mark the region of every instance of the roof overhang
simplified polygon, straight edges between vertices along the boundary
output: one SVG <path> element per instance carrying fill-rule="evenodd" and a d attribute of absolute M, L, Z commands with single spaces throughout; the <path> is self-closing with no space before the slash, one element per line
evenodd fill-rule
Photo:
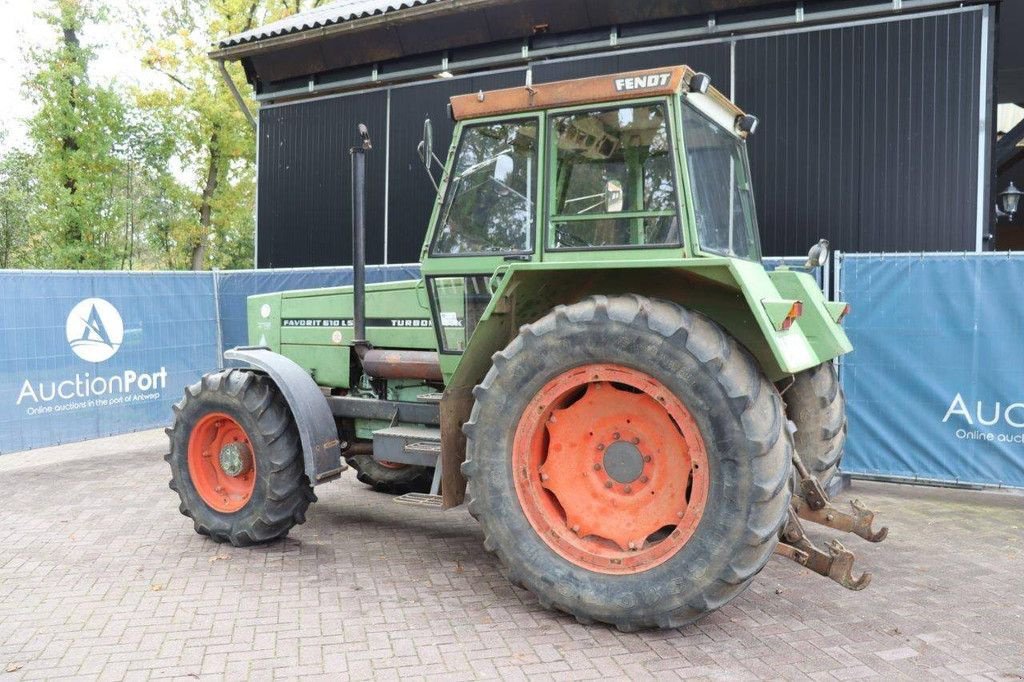
<path fill-rule="evenodd" d="M 615 0 L 435 0 L 430 2 L 358 18 L 302 28 L 308 24 L 297 16 L 293 30 L 283 28 L 256 34 L 227 38 L 209 55 L 214 59 L 224 61 L 244 60 L 249 81 L 275 82 L 322 73 L 468 47 L 527 40 L 536 36 L 583 32 L 630 24 L 689 18 L 706 25 L 706 15 L 720 12 L 794 5 L 780 0 L 646 0 L 642 2 L 623 2 Z"/>
<path fill-rule="evenodd" d="M 785 0 L 648 0 L 636 3 L 618 0 L 362 0 L 328 6 L 223 40 L 209 56 L 220 61 L 242 61 L 249 81 L 261 92 L 261 84 L 301 81 L 321 74 L 366 69 L 397 60 L 423 60 L 452 51 L 505 44 L 514 52 L 521 43 L 533 59 L 538 53 L 528 42 L 543 37 L 557 50 L 559 34 L 582 34 L 656 22 L 681 36 L 750 32 L 788 25 L 808 24 L 841 21 L 844 15 L 879 16 L 965 4 L 954 0 L 846 0 L 840 3 Z M 996 73 L 996 93 L 1000 102 L 1024 102 L 1024 51 L 1017 49 L 1018 37 L 1024 30 L 1024 0 L 967 0 L 968 4 L 998 2 Z"/>
<path fill-rule="evenodd" d="M 359 45 L 366 56 L 341 66 L 372 63 L 374 54 L 391 48 L 398 50 L 387 58 L 411 55 L 465 45 L 525 38 L 541 33 L 562 33 L 634 23 L 790 4 L 780 0 L 645 0 L 640 3 L 602 0 L 429 0 L 423 4 L 403 3 L 381 3 L 397 7 L 393 10 L 347 20 L 317 22 L 312 27 L 300 17 L 281 28 L 249 32 L 224 39 L 210 56 L 216 59 L 235 60 L 314 42 L 329 41 L 333 38 L 391 30 L 396 32 L 385 45 Z"/>

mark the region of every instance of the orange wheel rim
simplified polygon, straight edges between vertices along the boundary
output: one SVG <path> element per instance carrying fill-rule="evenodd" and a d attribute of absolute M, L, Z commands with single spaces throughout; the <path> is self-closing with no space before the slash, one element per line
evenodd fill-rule
<path fill-rule="evenodd" d="M 661 383 L 644 372 L 613 364 L 592 364 L 570 370 L 549 381 L 528 404 L 515 433 L 512 460 L 516 493 L 530 525 L 556 553 L 574 564 L 600 573 L 625 574 L 645 571 L 669 559 L 689 541 L 703 513 L 709 489 L 709 466 L 703 439 L 688 408 Z"/>
<path fill-rule="evenodd" d="M 190 435 L 188 446 L 188 466 L 191 479 L 198 494 L 207 505 L 220 512 L 231 513 L 240 510 L 251 498 L 255 486 L 256 472 L 251 442 L 243 427 L 232 417 L 223 413 L 210 413 L 201 418 Z"/>

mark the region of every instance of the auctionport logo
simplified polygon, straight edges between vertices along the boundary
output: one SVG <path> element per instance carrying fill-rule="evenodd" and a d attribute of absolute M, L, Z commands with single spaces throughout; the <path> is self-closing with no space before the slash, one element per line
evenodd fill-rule
<path fill-rule="evenodd" d="M 79 358 L 88 362 L 99 363 L 108 360 L 117 352 L 123 340 L 124 330 L 123 321 L 117 309 L 109 302 L 100 298 L 89 298 L 78 303 L 70 312 L 66 321 L 66 336 L 72 350 Z"/>
<path fill-rule="evenodd" d="M 977 440 L 1002 443 L 1024 444 L 1024 402 L 1004 403 L 1000 400 L 990 404 L 982 400 L 967 402 L 959 391 L 952 400 L 941 422 L 946 424 L 955 417 L 953 423 L 961 426 L 954 431 L 956 438 L 962 440 Z M 1007 432 L 1006 427 L 1017 430 Z M 998 431 L 988 430 L 993 426 Z"/>
<path fill-rule="evenodd" d="M 94 375 L 90 372 L 81 372 L 43 381 L 24 379 L 15 404 L 24 407 L 29 415 L 46 414 L 93 408 L 100 408 L 159 400 L 166 385 L 167 371 L 165 366 L 148 373 L 129 368 L 112 374 Z M 65 322 L 66 339 L 74 355 L 86 362 L 96 364 L 109 360 L 117 353 L 123 343 L 125 334 L 124 321 L 116 307 L 103 298 L 87 298 L 75 305 L 69 313 Z"/>

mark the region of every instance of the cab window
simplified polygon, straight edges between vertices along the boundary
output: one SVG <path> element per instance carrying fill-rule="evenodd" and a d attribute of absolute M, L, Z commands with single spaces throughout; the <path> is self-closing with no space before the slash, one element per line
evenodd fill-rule
<path fill-rule="evenodd" d="M 538 125 L 537 119 L 521 119 L 507 122 L 480 124 L 464 128 L 448 187 L 441 220 L 435 234 L 431 254 L 436 255 L 465 255 L 521 253 L 531 251 L 535 211 Z"/>
<path fill-rule="evenodd" d="M 688 104 L 682 106 L 682 125 L 697 233 L 701 249 L 708 252 L 757 261 L 761 259 L 759 236 L 746 146 L 745 142 L 705 116 Z"/>
<path fill-rule="evenodd" d="M 548 247 L 554 249 L 586 248 L 620 246 L 660 246 L 681 244 L 672 154 L 666 104 L 655 103 L 572 113 L 550 117 L 556 163 Z"/>

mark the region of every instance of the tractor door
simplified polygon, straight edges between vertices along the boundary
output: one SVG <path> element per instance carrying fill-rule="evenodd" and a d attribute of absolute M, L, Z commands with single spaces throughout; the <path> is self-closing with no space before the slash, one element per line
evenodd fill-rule
<path fill-rule="evenodd" d="M 442 356 L 462 354 L 492 296 L 490 280 L 497 270 L 511 261 L 532 260 L 536 252 L 539 178 L 540 117 L 534 114 L 470 122 L 460 125 L 456 131 L 457 146 L 446 173 L 442 199 L 436 210 L 422 267 Z"/>

